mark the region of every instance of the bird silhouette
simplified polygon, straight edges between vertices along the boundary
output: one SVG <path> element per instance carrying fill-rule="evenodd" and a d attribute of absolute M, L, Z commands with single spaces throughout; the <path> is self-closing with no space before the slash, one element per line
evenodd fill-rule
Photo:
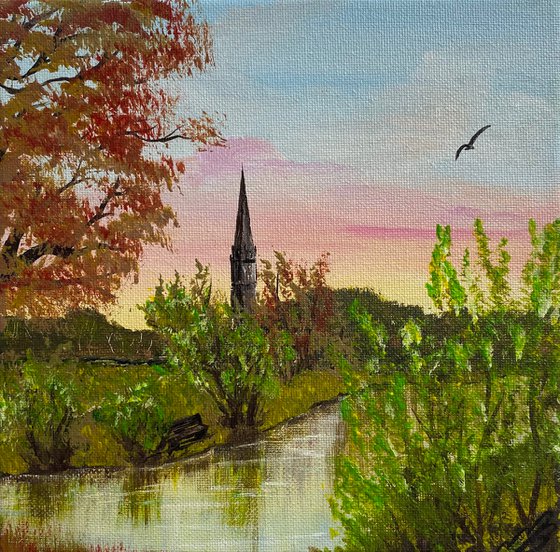
<path fill-rule="evenodd" d="M 476 140 L 484 131 L 488 129 L 492 125 L 486 125 L 480 129 L 471 137 L 470 141 L 466 144 L 461 145 L 458 149 L 455 156 L 455 160 L 457 160 L 460 154 L 463 150 L 470 150 L 474 149 L 474 144 Z"/>

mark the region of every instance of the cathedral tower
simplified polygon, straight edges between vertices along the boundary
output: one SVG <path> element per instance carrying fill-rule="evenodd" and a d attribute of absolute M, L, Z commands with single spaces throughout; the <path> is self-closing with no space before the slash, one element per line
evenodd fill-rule
<path fill-rule="evenodd" d="M 250 311 L 255 303 L 257 278 L 256 267 L 256 248 L 253 241 L 251 228 L 244 174 L 242 169 L 235 236 L 230 257 L 231 269 L 231 304 L 233 308 L 246 311 Z"/>

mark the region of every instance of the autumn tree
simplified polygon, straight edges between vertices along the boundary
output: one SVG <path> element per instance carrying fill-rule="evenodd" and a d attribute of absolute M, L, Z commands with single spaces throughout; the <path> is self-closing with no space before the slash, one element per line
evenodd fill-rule
<path fill-rule="evenodd" d="M 111 301 L 123 278 L 137 273 L 139 259 L 146 243 L 169 247 L 167 226 L 176 223 L 174 211 L 161 199 L 163 190 L 171 190 L 184 167 L 165 151 L 170 142 L 181 139 L 202 146 L 222 141 L 213 120 L 206 112 L 177 119 L 173 113 L 178 99 L 166 91 L 166 81 L 179 75 L 191 77 L 212 64 L 211 40 L 207 24 L 198 16 L 195 4 L 192 0 L 89 0 L 85 2 L 62 0 L 5 0 L 0 6 L 0 314 L 23 312 L 28 314 L 57 311 L 76 304 L 97 305 Z"/>
<path fill-rule="evenodd" d="M 283 333 L 290 337 L 297 356 L 287 366 L 283 375 L 284 379 L 289 379 L 298 373 L 316 366 L 325 359 L 328 348 L 334 343 L 333 323 L 334 319 L 334 292 L 325 279 L 330 270 L 328 254 L 323 254 L 310 266 L 288 259 L 284 253 L 275 252 L 275 262 L 261 259 L 262 267 L 259 276 L 263 286 L 257 311 L 260 324 L 269 332 L 277 335 L 276 342 L 283 342 L 277 338 Z"/>

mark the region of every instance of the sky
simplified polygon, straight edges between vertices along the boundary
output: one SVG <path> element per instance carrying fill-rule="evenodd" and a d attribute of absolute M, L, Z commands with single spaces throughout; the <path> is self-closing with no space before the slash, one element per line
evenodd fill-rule
<path fill-rule="evenodd" d="M 171 153 L 186 162 L 187 171 L 180 184 L 181 192 L 167 197 L 178 213 L 181 228 L 173 231 L 173 252 L 148 248 L 143 259 L 139 284 L 124 286 L 114 317 L 130 327 L 142 324 L 136 305 L 152 293 L 160 273 L 167 278 L 176 270 L 187 276 L 193 274 L 195 258 L 211 266 L 215 286 L 227 292 L 229 284 L 229 255 L 233 237 L 241 166 L 244 166 L 254 236 L 259 258 L 272 258 L 274 250 L 285 251 L 290 257 L 311 263 L 323 252 L 330 252 L 332 286 L 368 286 L 389 299 L 428 306 L 425 289 L 436 224 L 451 224 L 458 258 L 469 243 L 473 219 L 482 217 L 493 241 L 504 235 L 509 239 L 514 271 L 518 272 L 529 251 L 526 226 L 531 216 L 541 224 L 557 218 L 560 205 L 558 52 L 559 8 L 556 1 L 476 0 L 199 0 L 199 8 L 211 25 L 216 66 L 192 79 L 178 77 L 166 85 L 179 97 L 178 110 L 183 113 L 206 111 L 222 118 L 226 147 L 197 153 L 174 141 Z M 454 159 L 456 149 L 487 123 L 492 125 L 478 140 L 475 148 Z"/>

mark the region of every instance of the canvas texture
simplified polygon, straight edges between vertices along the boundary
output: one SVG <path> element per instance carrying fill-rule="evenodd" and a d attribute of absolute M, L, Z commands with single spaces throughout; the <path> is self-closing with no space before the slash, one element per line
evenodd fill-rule
<path fill-rule="evenodd" d="M 558 3 L 553 0 L 5 0 L 0 2 L 0 552 L 552 552 L 560 548 L 560 230 L 558 84 Z"/>

